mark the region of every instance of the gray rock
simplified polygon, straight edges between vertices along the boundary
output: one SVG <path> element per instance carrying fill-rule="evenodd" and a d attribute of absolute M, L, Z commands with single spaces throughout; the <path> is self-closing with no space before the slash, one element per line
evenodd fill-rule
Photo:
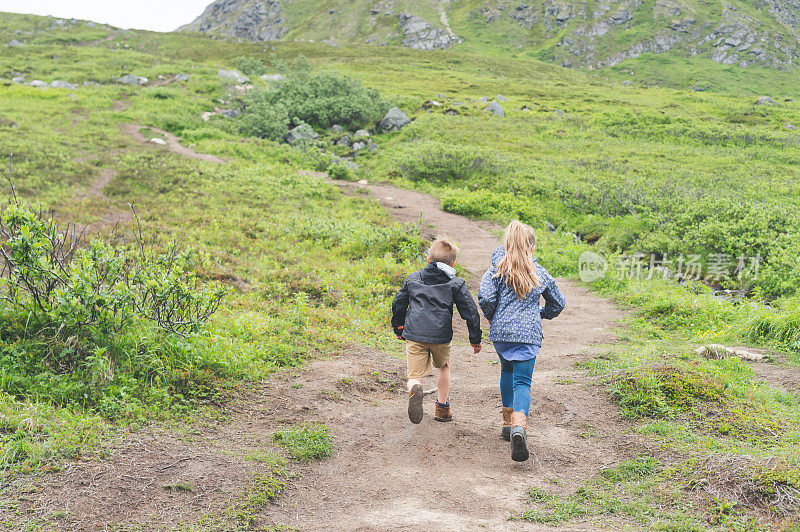
<path fill-rule="evenodd" d="M 129 74 L 116 79 L 117 83 L 135 86 L 143 86 L 148 84 L 148 78 L 138 76 L 131 74 Z"/>
<path fill-rule="evenodd" d="M 286 78 L 281 74 L 265 74 L 259 77 L 264 81 L 275 81 L 275 82 L 284 80 Z"/>
<path fill-rule="evenodd" d="M 241 111 L 237 109 L 223 109 L 219 111 L 219 114 L 225 118 L 235 118 L 241 115 Z"/>
<path fill-rule="evenodd" d="M 335 141 L 335 144 L 339 146 L 351 147 L 352 145 L 352 141 L 349 135 L 345 135 Z"/>
<path fill-rule="evenodd" d="M 12 39 L 9 43 L 6 44 L 7 47 L 18 47 L 23 46 L 23 43 L 16 39 Z"/>
<path fill-rule="evenodd" d="M 547 221 L 546 220 L 545 225 L 548 231 L 553 232 L 557 231 L 556 230 L 556 227 L 551 223 Z"/>
<path fill-rule="evenodd" d="M 88 81 L 85 81 L 81 84 L 85 87 L 95 87 L 100 86 L 100 83 L 90 80 L 86 80 Z"/>
<path fill-rule="evenodd" d="M 160 138 L 151 138 L 149 142 L 155 144 L 163 146 L 167 145 L 167 142 L 164 140 Z"/>
<path fill-rule="evenodd" d="M 184 73 L 180 73 L 175 76 L 175 80 L 179 82 L 188 82 L 190 78 L 189 79 L 189 75 Z"/>
<path fill-rule="evenodd" d="M 392 107 L 379 124 L 379 128 L 384 132 L 397 131 L 401 129 L 410 123 L 410 121 L 406 114 L 397 107 Z"/>
<path fill-rule="evenodd" d="M 628 86 L 632 85 L 634 83 L 630 80 L 625 80 L 621 82 L 623 83 L 621 84 Z"/>
<path fill-rule="evenodd" d="M 252 41 L 268 41 L 279 40 L 288 32 L 287 19 L 284 12 L 283 2 L 276 0 L 214 0 L 200 16 L 191 23 L 181 27 L 180 31 L 195 31 L 207 33 L 218 33 L 226 37 L 240 38 Z"/>
<path fill-rule="evenodd" d="M 354 138 L 356 139 L 369 138 L 370 134 L 367 130 L 361 129 L 354 134 Z"/>
<path fill-rule="evenodd" d="M 12 82 L 15 83 L 20 84 L 24 84 L 26 81 L 25 77 L 23 76 L 16 76 L 12 78 Z"/>
<path fill-rule="evenodd" d="M 480 103 L 484 103 L 484 104 L 488 103 L 488 98 L 484 96 L 480 97 L 479 96 L 478 100 Z"/>
<path fill-rule="evenodd" d="M 499 102 L 507 102 L 508 100 L 506 97 L 500 94 L 498 96 L 497 94 L 496 100 Z"/>
<path fill-rule="evenodd" d="M 785 129 L 790 130 L 797 130 L 797 127 L 790 123 L 788 123 L 785 125 Z"/>
<path fill-rule="evenodd" d="M 249 83 L 250 79 L 246 76 L 239 72 L 235 70 L 228 70 L 220 69 L 218 73 L 218 77 L 223 80 L 228 81 L 233 83 L 242 84 Z"/>
<path fill-rule="evenodd" d="M 292 145 L 302 142 L 311 141 L 317 139 L 319 135 L 307 124 L 300 124 L 289 131 L 285 138 L 286 142 Z"/>
<path fill-rule="evenodd" d="M 74 90 L 78 88 L 78 86 L 62 80 L 55 80 L 49 85 L 53 88 Z"/>
<path fill-rule="evenodd" d="M 771 98 L 767 96 L 762 96 L 757 99 L 756 104 L 757 105 L 775 105 L 776 102 Z"/>
<path fill-rule="evenodd" d="M 505 113 L 503 108 L 500 104 L 493 100 L 486 109 L 493 114 L 501 117 L 505 117 Z"/>
<path fill-rule="evenodd" d="M 344 132 L 344 130 L 341 126 L 337 124 L 338 125 L 333 125 L 331 129 L 335 132 L 340 133 Z"/>
<path fill-rule="evenodd" d="M 454 34 L 452 30 L 438 29 L 419 17 L 405 13 L 400 13 L 397 18 L 399 27 L 404 37 L 401 45 L 412 48 L 422 50 L 447 49 L 458 43 L 463 42 L 463 39 Z"/>
<path fill-rule="evenodd" d="M 377 152 L 379 147 L 378 144 L 372 141 L 370 141 L 370 143 L 368 146 L 368 150 L 371 152 Z"/>
<path fill-rule="evenodd" d="M 353 142 L 352 149 L 355 151 L 359 151 L 367 147 L 367 143 L 359 141 L 354 143 Z"/>
<path fill-rule="evenodd" d="M 49 86 L 50 85 L 45 82 L 40 80 L 34 80 L 29 83 L 30 86 L 40 88 L 48 88 Z"/>

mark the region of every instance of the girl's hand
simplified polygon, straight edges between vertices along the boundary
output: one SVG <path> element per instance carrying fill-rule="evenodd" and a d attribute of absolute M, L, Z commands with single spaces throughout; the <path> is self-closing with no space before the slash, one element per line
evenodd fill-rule
<path fill-rule="evenodd" d="M 471 344 L 475 355 L 481 352 L 482 348 L 482 344 Z"/>

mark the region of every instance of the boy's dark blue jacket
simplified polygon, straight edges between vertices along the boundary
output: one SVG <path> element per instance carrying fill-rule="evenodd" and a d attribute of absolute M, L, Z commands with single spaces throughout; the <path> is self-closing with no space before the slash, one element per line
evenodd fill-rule
<path fill-rule="evenodd" d="M 451 342 L 453 335 L 452 324 L 454 304 L 463 320 L 467 322 L 470 344 L 480 344 L 482 339 L 479 310 L 470 294 L 465 280 L 455 276 L 455 271 L 445 265 L 441 267 L 432 261 L 424 269 L 409 276 L 394 299 L 392 307 L 392 326 L 395 334 L 411 341 L 441 344 Z"/>
<path fill-rule="evenodd" d="M 501 246 L 494 250 L 492 256 L 492 265 L 482 277 L 478 300 L 485 317 L 490 321 L 490 341 L 495 342 L 509 342 L 533 344 L 541 347 L 543 336 L 541 319 L 552 319 L 558 316 L 565 307 L 565 299 L 551 275 L 533 259 L 540 285 L 534 288 L 524 299 L 520 300 L 504 278 L 495 276 L 497 272 L 496 266 L 505 255 L 505 249 Z M 545 300 L 545 306 L 540 308 L 540 296 Z"/>

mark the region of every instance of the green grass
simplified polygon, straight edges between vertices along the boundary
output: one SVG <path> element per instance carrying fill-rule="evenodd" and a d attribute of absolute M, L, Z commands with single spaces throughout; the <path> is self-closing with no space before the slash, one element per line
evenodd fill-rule
<path fill-rule="evenodd" d="M 285 446 L 286 450 L 293 459 L 302 462 L 307 462 L 332 455 L 335 449 L 330 429 L 320 424 L 304 424 L 293 426 L 273 433 L 273 439 Z"/>

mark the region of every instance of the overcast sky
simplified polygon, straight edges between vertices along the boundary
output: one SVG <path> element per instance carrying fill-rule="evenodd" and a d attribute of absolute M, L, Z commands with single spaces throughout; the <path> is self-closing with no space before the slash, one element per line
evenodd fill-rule
<path fill-rule="evenodd" d="M 41 0 L 0 0 L 0 11 L 23 13 L 89 20 L 128 29 L 144 29 L 156 31 L 171 31 L 195 19 L 212 0 Z"/>

